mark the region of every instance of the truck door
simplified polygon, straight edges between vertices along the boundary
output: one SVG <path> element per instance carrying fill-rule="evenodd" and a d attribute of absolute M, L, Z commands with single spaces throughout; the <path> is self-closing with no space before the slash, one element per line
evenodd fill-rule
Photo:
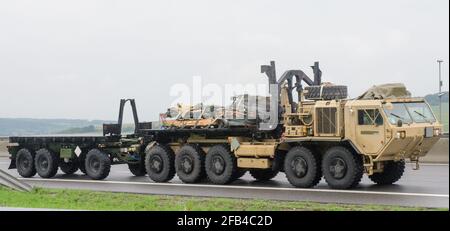
<path fill-rule="evenodd" d="M 364 152 L 368 154 L 375 154 L 379 152 L 384 145 L 385 141 L 385 135 L 384 133 L 385 129 L 384 120 L 378 108 L 357 108 L 357 114 L 356 137 L 357 142 Z"/>

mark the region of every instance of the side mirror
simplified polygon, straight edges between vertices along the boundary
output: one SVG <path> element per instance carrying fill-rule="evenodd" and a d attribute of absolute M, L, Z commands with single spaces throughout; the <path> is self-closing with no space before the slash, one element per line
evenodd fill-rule
<path fill-rule="evenodd" d="M 397 122 L 397 126 L 400 127 L 404 126 L 403 125 L 403 121 L 399 119 Z"/>

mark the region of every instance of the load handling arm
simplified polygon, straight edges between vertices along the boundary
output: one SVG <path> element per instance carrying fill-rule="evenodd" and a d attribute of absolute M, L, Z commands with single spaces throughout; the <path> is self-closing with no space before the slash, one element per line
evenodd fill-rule
<path fill-rule="evenodd" d="M 314 77 L 314 81 L 310 78 L 301 70 L 287 70 L 277 81 L 276 75 L 275 62 L 271 60 L 270 65 L 261 65 L 261 73 L 265 73 L 269 80 L 269 84 L 272 85 L 274 84 L 277 85 L 278 92 L 270 91 L 271 100 L 281 99 L 281 91 L 283 87 L 287 84 L 287 93 L 289 105 L 281 105 L 280 101 L 276 104 L 280 106 L 284 106 L 284 108 L 292 108 L 288 113 L 296 113 L 296 107 L 293 106 L 294 103 L 292 91 L 296 88 L 298 95 L 298 102 L 302 101 L 301 100 L 301 93 L 303 90 L 302 83 L 300 82 L 304 81 L 307 85 L 312 86 L 321 85 L 321 77 L 322 73 L 319 67 L 319 62 L 315 62 L 313 66 L 310 67 L 313 69 Z M 292 83 L 295 77 L 295 85 Z M 277 96 L 273 94 L 280 94 Z"/>
<path fill-rule="evenodd" d="M 132 109 L 135 128 L 134 134 L 138 134 L 141 129 L 151 129 L 153 123 L 149 122 L 140 123 L 138 117 L 136 106 L 135 99 L 121 99 L 120 102 L 118 121 L 118 123 L 116 124 L 103 124 L 103 134 L 104 136 L 108 135 L 113 136 L 121 136 L 122 132 L 123 118 L 123 114 L 125 105 L 129 100 Z"/>

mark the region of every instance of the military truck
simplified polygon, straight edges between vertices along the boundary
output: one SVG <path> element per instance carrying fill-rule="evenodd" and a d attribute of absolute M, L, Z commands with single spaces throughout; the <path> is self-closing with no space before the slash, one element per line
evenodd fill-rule
<path fill-rule="evenodd" d="M 147 175 L 154 182 L 168 182 L 176 176 L 185 183 L 197 183 L 206 177 L 212 184 L 229 184 L 248 172 L 258 181 L 272 180 L 279 172 L 284 172 L 289 182 L 295 187 L 306 188 L 315 187 L 323 177 L 331 189 L 348 189 L 356 187 L 365 172 L 375 184 L 393 184 L 402 177 L 407 159 L 419 166 L 419 161 L 440 138 L 442 127 L 423 98 L 414 98 L 400 85 L 388 85 L 372 89 L 356 99 L 347 99 L 347 87 L 321 82 L 322 73 L 317 62 L 312 66 L 314 78 L 309 78 L 302 70 L 288 70 L 277 80 L 274 61 L 261 67 L 261 72 L 268 76 L 271 96 L 265 98 L 270 102 L 262 102 L 264 107 L 257 106 L 257 111 L 267 107 L 271 113 L 269 119 L 266 112 L 256 111 L 256 118 L 249 118 L 248 96 L 244 96 L 243 118 L 191 118 L 179 117 L 161 128 L 152 123 L 139 123 L 134 100 L 121 100 L 118 123 L 103 125 L 103 136 L 93 137 L 10 137 L 11 168 L 16 168 L 22 177 L 32 177 L 37 173 L 43 178 L 54 177 L 59 167 L 65 174 L 72 174 L 79 169 L 93 179 L 107 178 L 112 164 L 128 164 L 131 173 L 137 176 Z M 127 101 L 131 102 L 135 124 L 135 134 L 121 135 L 123 108 Z"/>

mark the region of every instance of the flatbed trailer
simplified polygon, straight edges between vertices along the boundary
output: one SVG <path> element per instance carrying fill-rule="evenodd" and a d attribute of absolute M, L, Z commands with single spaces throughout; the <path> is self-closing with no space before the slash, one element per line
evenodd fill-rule
<path fill-rule="evenodd" d="M 108 176 L 112 164 L 127 164 L 132 174 L 136 176 L 148 175 L 150 179 L 156 182 L 169 182 L 176 174 L 184 183 L 195 183 L 207 177 L 213 184 L 227 184 L 239 178 L 248 172 L 257 180 L 264 181 L 272 179 L 280 172 L 284 172 L 289 182 L 295 187 L 306 188 L 315 187 L 323 177 L 331 188 L 346 189 L 356 187 L 365 172 L 376 184 L 393 184 L 402 177 L 405 166 L 405 159 L 409 159 L 418 165 L 421 157 L 425 155 L 440 138 L 442 126 L 437 120 L 424 99 L 407 97 L 347 100 L 346 87 L 321 85 L 321 72 L 317 63 L 313 66 L 314 80 L 310 79 L 302 70 L 288 70 L 277 81 L 274 62 L 270 64 L 261 66 L 261 72 L 269 76 L 269 84 L 277 86 L 270 91 L 270 105 L 276 107 L 277 123 L 269 129 L 261 129 L 257 117 L 255 127 L 245 123 L 241 126 L 171 127 L 155 128 L 151 122 L 139 122 L 134 99 L 121 99 L 118 124 L 103 124 L 103 136 L 10 137 L 8 149 L 11 155 L 10 169 L 16 168 L 22 177 L 32 177 L 36 174 L 44 178 L 54 177 L 59 168 L 66 174 L 72 174 L 79 170 L 93 179 L 100 180 Z M 127 102 L 131 103 L 135 127 L 134 134 L 123 135 L 121 130 L 124 106 Z M 298 100 L 294 99 L 293 90 L 298 92 Z M 311 87 L 302 89 L 302 81 Z"/>
<path fill-rule="evenodd" d="M 11 162 L 9 169 L 17 168 L 20 175 L 24 177 L 31 177 L 38 173 L 41 177 L 46 178 L 52 177 L 57 173 L 58 167 L 66 174 L 73 174 L 79 169 L 86 174 L 86 169 L 83 163 L 86 157 L 87 151 L 99 148 L 105 148 L 109 150 L 115 149 L 119 149 L 121 145 L 120 138 L 113 136 L 109 137 L 105 136 L 29 136 L 25 137 L 10 137 L 8 149 L 11 154 Z M 121 163 L 120 161 L 111 161 L 112 164 Z M 92 177 L 96 179 L 100 177 Z"/>

